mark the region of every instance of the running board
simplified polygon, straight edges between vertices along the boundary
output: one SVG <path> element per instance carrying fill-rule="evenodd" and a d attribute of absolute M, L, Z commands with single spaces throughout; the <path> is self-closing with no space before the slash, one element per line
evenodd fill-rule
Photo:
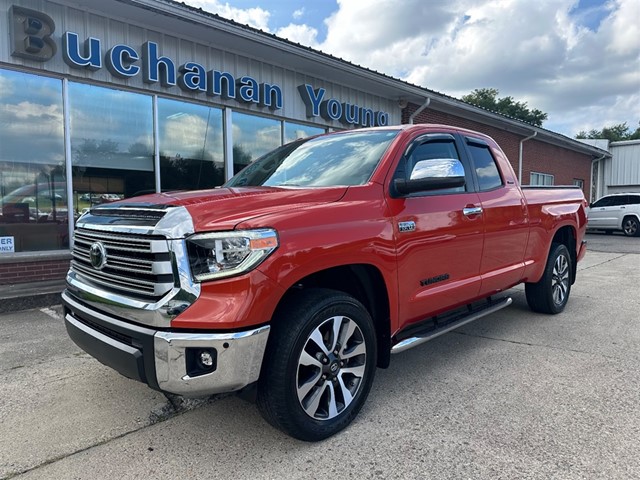
<path fill-rule="evenodd" d="M 393 354 L 399 353 L 419 345 L 451 331 L 455 329 L 498 311 L 508 306 L 512 303 L 512 299 L 508 297 L 479 311 L 474 312 L 464 316 L 440 328 L 431 331 L 423 335 L 417 335 L 403 340 L 392 347 L 391 352 Z"/>

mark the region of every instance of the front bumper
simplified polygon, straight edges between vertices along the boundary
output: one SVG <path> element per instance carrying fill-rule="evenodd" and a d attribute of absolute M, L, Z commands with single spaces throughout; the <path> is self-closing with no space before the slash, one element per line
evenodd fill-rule
<path fill-rule="evenodd" d="M 133 324 L 93 309 L 66 291 L 62 295 L 65 323 L 69 335 L 78 346 L 101 362 L 125 376 L 142 382 L 157 390 L 192 397 L 236 391 L 258 380 L 270 327 L 264 326 L 245 331 L 228 333 L 192 333 L 158 330 Z M 190 349 L 198 350 L 205 349 L 215 352 L 216 364 L 212 372 L 189 376 L 187 353 Z"/>

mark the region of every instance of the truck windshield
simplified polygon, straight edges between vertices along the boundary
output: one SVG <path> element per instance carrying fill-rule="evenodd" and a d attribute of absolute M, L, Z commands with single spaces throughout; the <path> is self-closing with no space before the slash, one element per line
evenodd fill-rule
<path fill-rule="evenodd" d="M 398 135 L 399 130 L 348 132 L 295 141 L 266 154 L 249 165 L 224 185 L 228 187 L 255 186 L 273 186 L 314 187 L 362 185 L 368 181 L 390 143 Z"/>

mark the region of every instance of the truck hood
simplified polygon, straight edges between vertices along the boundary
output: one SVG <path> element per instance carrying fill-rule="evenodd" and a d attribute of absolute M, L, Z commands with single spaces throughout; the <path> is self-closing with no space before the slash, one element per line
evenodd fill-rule
<path fill-rule="evenodd" d="M 183 192 L 173 192 L 149 195 L 123 201 L 119 203 L 131 205 L 139 202 L 146 204 L 169 204 L 173 206 L 182 206 L 186 208 L 192 217 L 196 232 L 234 229 L 240 223 L 265 215 L 292 210 L 298 210 L 307 206 L 335 202 L 341 199 L 347 191 L 347 187 L 337 187 L 297 189 L 291 188 L 258 187 L 218 188 L 210 190 Z"/>

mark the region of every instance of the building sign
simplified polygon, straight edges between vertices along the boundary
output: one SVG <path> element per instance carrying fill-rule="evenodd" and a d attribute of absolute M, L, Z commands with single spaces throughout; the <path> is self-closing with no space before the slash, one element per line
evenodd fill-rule
<path fill-rule="evenodd" d="M 169 88 L 177 86 L 185 92 L 205 94 L 244 103 L 251 103 L 274 110 L 282 109 L 284 100 L 281 87 L 275 84 L 263 83 L 248 75 L 237 77 L 228 72 L 210 69 L 199 63 L 191 61 L 178 65 L 170 58 L 161 54 L 161 47 L 157 42 L 148 41 L 139 47 L 122 44 L 106 47 L 100 39 L 92 37 L 82 38 L 76 33 L 67 30 L 62 36 L 61 43 L 62 58 L 70 68 L 92 71 L 98 71 L 105 68 L 115 77 L 124 79 L 141 76 L 143 82 L 150 85 L 157 84 Z M 12 56 L 45 63 L 56 55 L 57 49 L 53 35 L 55 24 L 52 18 L 41 12 L 12 5 L 10 12 L 10 36 Z M 322 88 L 314 89 L 312 85 L 306 84 L 297 88 L 305 105 L 308 118 L 321 117 L 328 121 L 339 121 L 346 125 L 370 126 L 389 125 L 389 113 L 339 101 L 334 98 L 326 98 L 326 90 Z"/>
<path fill-rule="evenodd" d="M 2 236 L 4 237 L 0 237 L 0 253 L 14 253 L 15 251 L 15 246 L 14 237 L 12 236 Z"/>
<path fill-rule="evenodd" d="M 326 92 L 325 88 L 314 89 L 309 83 L 298 87 L 301 96 L 307 108 L 307 117 L 313 117 L 320 116 L 328 120 L 338 120 L 347 125 L 376 126 L 384 126 L 389 124 L 389 117 L 388 113 L 380 111 L 375 112 L 371 109 L 348 103 L 340 103 L 339 100 L 332 98 L 324 100 Z"/>
<path fill-rule="evenodd" d="M 11 51 L 12 56 L 23 58 L 36 61 L 45 62 L 53 58 L 57 50 L 56 45 L 51 36 L 55 30 L 55 22 L 47 15 L 40 12 L 16 6 L 10 7 L 10 22 L 9 27 L 10 41 L 12 46 Z"/>

